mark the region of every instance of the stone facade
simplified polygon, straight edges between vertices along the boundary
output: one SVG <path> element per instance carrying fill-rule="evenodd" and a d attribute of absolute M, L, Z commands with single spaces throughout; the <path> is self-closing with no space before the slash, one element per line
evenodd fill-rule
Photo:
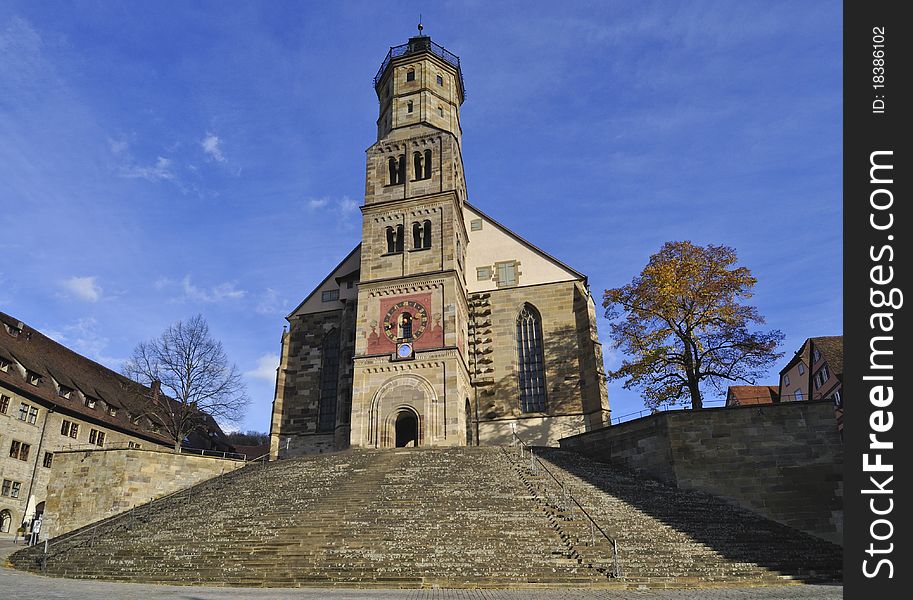
<path fill-rule="evenodd" d="M 391 51 L 374 81 L 379 103 L 378 141 L 366 151 L 366 181 L 361 244 L 288 316 L 290 328 L 283 338 L 271 433 L 271 448 L 282 457 L 354 447 L 449 446 L 508 443 L 516 430 L 532 443 L 556 445 L 559 438 L 604 425 L 609 411 L 593 300 L 583 275 L 540 250 L 467 203 L 461 151 L 460 107 L 464 95 L 459 59 L 422 35 Z M 521 402 L 521 378 L 536 397 L 535 404 Z M 518 325 L 521 314 L 532 315 L 523 343 Z M 340 346 L 325 341 L 333 331 L 342 336 Z M 325 417 L 331 412 L 337 416 L 332 424 Z"/>
<path fill-rule="evenodd" d="M 176 453 L 160 450 L 113 449 L 109 450 L 69 451 L 57 453 L 53 464 L 42 533 L 54 537 L 101 519 L 107 518 L 158 498 L 244 466 L 244 461 L 240 461 Z"/>
<path fill-rule="evenodd" d="M 700 490 L 726 499 L 766 517 L 842 545 L 843 515 L 843 448 L 834 420 L 832 404 L 826 400 L 714 409 L 669 411 L 561 440 L 561 447 L 576 451 L 598 460 L 616 462 L 683 489 Z"/>

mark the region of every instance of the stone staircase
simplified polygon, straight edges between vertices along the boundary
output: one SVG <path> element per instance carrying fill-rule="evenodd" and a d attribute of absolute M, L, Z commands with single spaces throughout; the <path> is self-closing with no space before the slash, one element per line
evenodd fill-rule
<path fill-rule="evenodd" d="M 597 523 L 605 523 L 617 543 L 623 578 L 630 583 L 641 582 L 654 586 L 664 583 L 679 585 L 702 585 L 732 581 L 767 583 L 782 581 L 828 582 L 842 579 L 842 551 L 840 547 L 729 504 L 716 497 L 698 492 L 678 489 L 592 460 L 576 453 L 547 448 L 536 448 L 535 453 Z M 557 486 L 539 484 L 554 496 Z M 539 474 L 539 481 L 548 483 L 544 474 Z"/>
<path fill-rule="evenodd" d="M 762 584 L 782 582 L 782 576 L 805 577 L 825 573 L 825 565 L 839 565 L 839 550 L 780 526 L 710 498 L 667 488 L 560 451 L 542 450 L 546 463 L 606 530 L 618 539 L 622 578 L 612 578 L 612 547 L 577 510 L 571 510 L 555 482 L 515 449 L 489 448 L 356 450 L 249 466 L 51 541 L 46 560 L 39 545 L 9 557 L 16 568 L 44 572 L 57 576 L 142 582 L 244 586 L 469 587 L 622 587 L 739 583 Z"/>

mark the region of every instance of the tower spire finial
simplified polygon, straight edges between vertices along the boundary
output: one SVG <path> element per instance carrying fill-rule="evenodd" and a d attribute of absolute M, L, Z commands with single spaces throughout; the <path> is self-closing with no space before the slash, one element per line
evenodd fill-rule
<path fill-rule="evenodd" d="M 420 16 L 418 26 L 418 30 L 419 36 L 423 36 L 423 29 L 424 29 L 422 21 L 422 16 L 420 12 Z"/>

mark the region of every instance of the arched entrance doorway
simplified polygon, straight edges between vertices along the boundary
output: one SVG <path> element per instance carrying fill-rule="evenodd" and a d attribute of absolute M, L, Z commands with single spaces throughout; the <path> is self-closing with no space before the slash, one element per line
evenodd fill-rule
<path fill-rule="evenodd" d="M 413 412 L 406 410 L 401 410 L 397 415 L 395 423 L 395 447 L 414 447 L 418 445 L 418 420 L 416 416 Z"/>
<path fill-rule="evenodd" d="M 0 533 L 8 533 L 10 530 L 12 519 L 11 512 L 5 509 L 0 512 Z"/>

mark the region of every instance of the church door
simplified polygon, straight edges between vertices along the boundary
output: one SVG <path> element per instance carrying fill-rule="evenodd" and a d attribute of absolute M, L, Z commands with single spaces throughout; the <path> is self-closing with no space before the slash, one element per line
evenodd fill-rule
<path fill-rule="evenodd" d="M 402 410 L 397 416 L 395 424 L 395 447 L 413 447 L 418 445 L 418 421 L 415 415 L 411 411 Z"/>

